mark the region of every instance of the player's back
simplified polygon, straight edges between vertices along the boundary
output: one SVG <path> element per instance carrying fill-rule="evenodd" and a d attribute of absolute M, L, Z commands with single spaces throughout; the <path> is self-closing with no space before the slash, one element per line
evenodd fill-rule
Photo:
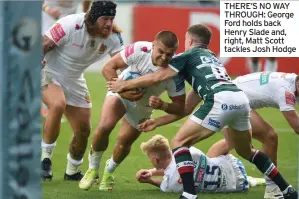
<path fill-rule="evenodd" d="M 170 64 L 170 65 L 174 70 L 183 74 L 187 82 L 192 86 L 194 91 L 199 94 L 203 98 L 208 94 L 216 93 L 222 91 L 240 91 L 231 81 L 231 79 L 227 73 L 225 68 L 215 54 L 208 49 L 204 47 L 199 46 L 191 49 L 174 57 Z"/>
<path fill-rule="evenodd" d="M 288 91 L 290 95 L 294 95 L 296 74 L 276 72 L 257 72 L 259 73 L 254 73 L 238 77 L 233 81 L 247 96 L 250 102 L 251 108 L 255 109 L 267 107 L 273 107 L 278 109 L 282 108 L 281 105 L 281 101 L 286 101 L 287 99 L 283 96 L 286 96 Z"/>

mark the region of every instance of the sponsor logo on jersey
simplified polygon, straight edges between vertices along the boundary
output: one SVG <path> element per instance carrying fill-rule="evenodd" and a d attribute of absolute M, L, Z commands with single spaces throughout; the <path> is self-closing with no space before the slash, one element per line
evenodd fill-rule
<path fill-rule="evenodd" d="M 260 78 L 260 85 L 264 85 L 269 83 L 269 79 L 270 73 L 268 72 L 263 72 L 265 73 L 261 73 Z"/>
<path fill-rule="evenodd" d="M 66 34 L 62 26 L 60 25 L 62 24 L 57 23 L 50 31 L 52 37 L 55 43 L 58 43 Z"/>
<path fill-rule="evenodd" d="M 286 104 L 294 106 L 296 105 L 296 100 L 294 95 L 289 92 L 287 92 L 286 90 L 285 95 Z"/>
<path fill-rule="evenodd" d="M 134 53 L 134 44 L 133 44 L 129 45 L 129 46 L 125 48 L 125 57 L 127 58 Z"/>
<path fill-rule="evenodd" d="M 98 51 L 99 51 L 100 54 L 102 54 L 106 51 L 107 47 L 105 44 L 101 44 L 101 45 Z"/>
<path fill-rule="evenodd" d="M 208 125 L 215 126 L 213 127 L 220 128 L 220 122 L 217 121 L 210 118 L 209 117 L 208 124 Z"/>
<path fill-rule="evenodd" d="M 144 45 L 141 49 L 141 51 L 146 52 L 146 53 L 149 52 L 148 48 L 145 46 Z"/>
<path fill-rule="evenodd" d="M 228 105 L 226 104 L 222 104 L 221 106 L 222 110 L 227 110 L 228 109 Z"/>

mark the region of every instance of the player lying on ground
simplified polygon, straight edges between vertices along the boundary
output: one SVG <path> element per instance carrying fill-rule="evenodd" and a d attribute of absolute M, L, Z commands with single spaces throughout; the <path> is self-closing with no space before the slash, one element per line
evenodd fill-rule
<path fill-rule="evenodd" d="M 109 142 L 109 136 L 118 121 L 122 119 L 122 122 L 118 136 L 116 145 L 114 148 L 112 157 L 106 163 L 106 165 L 99 189 L 104 191 L 111 190 L 114 184 L 114 171 L 130 152 L 131 146 L 141 133 L 136 127 L 140 123 L 151 117 L 153 109 L 160 109 L 168 113 L 178 114 L 184 111 L 185 97 L 185 92 L 184 79 L 178 76 L 148 88 L 138 94 L 138 91 L 134 91 L 139 98 L 139 101 L 128 101 L 116 93 L 108 92 L 104 103 L 102 107 L 102 111 L 101 118 L 92 140 L 92 148 L 89 154 L 89 169 L 78 185 L 82 189 L 89 189 L 98 177 L 100 163 L 103 152 L 107 149 Z M 137 42 L 127 47 L 109 61 L 104 67 L 102 72 L 107 80 L 117 76 L 116 70 L 124 70 L 120 77 L 127 72 L 136 73 L 143 75 L 159 70 L 162 67 L 167 66 L 178 46 L 178 40 L 176 35 L 169 31 L 162 31 L 157 34 L 153 43 L 149 42 Z M 158 96 L 162 94 L 165 90 L 172 101 L 169 105 L 162 102 Z"/>
<path fill-rule="evenodd" d="M 195 188 L 197 193 L 202 192 L 209 192 L 213 193 L 218 192 L 237 192 L 248 191 L 249 185 L 253 186 L 265 184 L 265 179 L 261 178 L 254 178 L 247 176 L 245 168 L 241 161 L 232 155 L 224 155 L 214 158 L 209 158 L 200 150 L 194 147 L 190 147 L 190 152 L 194 162 L 195 170 L 194 174 Z M 141 144 L 141 150 L 147 155 L 154 167 L 153 169 L 145 170 L 147 169 L 142 169 L 136 173 L 136 179 L 141 183 L 148 183 L 158 187 L 164 192 L 174 192 L 178 193 L 183 191 L 183 185 L 179 174 L 177 171 L 175 161 L 173 156 L 167 139 L 161 135 L 156 135 L 146 142 Z M 163 176 L 163 178 L 151 178 L 154 176 Z"/>
<path fill-rule="evenodd" d="M 52 179 L 52 156 L 60 130 L 60 123 L 63 113 L 69 122 L 73 131 L 73 135 L 69 149 L 67 168 L 64 177 L 65 180 L 80 180 L 83 176 L 78 169 L 82 162 L 91 128 L 90 113 L 91 101 L 85 78 L 84 79 L 83 73 L 87 67 L 103 58 L 107 55 L 113 56 L 123 49 L 123 42 L 118 29 L 112 24 L 116 13 L 116 4 L 110 1 L 94 1 L 88 13 L 69 15 L 60 19 L 44 34 L 43 41 L 44 59 L 45 65 L 42 71 L 42 100 L 50 110 L 44 124 L 42 144 L 42 177 L 45 179 Z"/>
<path fill-rule="evenodd" d="M 250 102 L 250 108 L 252 109 L 250 113 L 250 120 L 252 128 L 252 136 L 263 144 L 263 152 L 270 157 L 274 164 L 277 165 L 278 136 L 274 128 L 255 111 L 257 109 L 268 107 L 279 109 L 290 125 L 297 134 L 299 134 L 299 117 L 296 111 L 296 102 L 298 102 L 299 80 L 299 76 L 295 74 L 274 72 L 264 72 L 262 73 L 256 73 L 250 74 L 236 78 L 233 82 L 246 94 Z M 221 154 L 226 153 L 233 148 L 233 144 L 229 143 L 224 140 L 221 140 L 211 147 L 207 155 L 210 157 L 216 157 Z M 279 189 L 270 179 L 266 177 L 267 183 L 264 199 L 278 199 L 283 197 Z M 224 136 L 227 136 L 229 129 L 224 127 L 223 132 Z M 239 107 L 230 106 L 225 106 L 229 109 L 238 109 Z"/>
<path fill-rule="evenodd" d="M 138 88 L 145 88 L 166 80 L 180 73 L 192 87 L 195 93 L 204 100 L 204 104 L 197 109 L 181 127 L 171 143 L 178 170 L 182 179 L 184 191 L 179 199 L 197 199 L 195 189 L 193 176 L 194 172 L 192 157 L 188 148 L 198 142 L 205 139 L 226 126 L 230 126 L 229 136 L 225 137 L 231 141 L 234 145 L 235 149 L 238 154 L 245 159 L 256 165 L 259 170 L 275 182 L 283 193 L 285 199 L 297 199 L 298 195 L 291 185 L 286 182 L 278 170 L 267 155 L 260 151 L 253 148 L 251 142 L 250 108 L 248 100 L 244 92 L 234 85 L 222 64 L 216 56 L 207 48 L 210 42 L 212 33 L 205 25 L 197 24 L 188 28 L 185 39 L 185 52 L 173 58 L 168 67 L 151 74 L 146 75 L 136 79 L 127 81 L 117 80 L 107 82 L 108 89 L 115 92 L 120 92 L 131 89 Z M 223 105 L 240 107 L 239 109 L 223 110 Z"/>

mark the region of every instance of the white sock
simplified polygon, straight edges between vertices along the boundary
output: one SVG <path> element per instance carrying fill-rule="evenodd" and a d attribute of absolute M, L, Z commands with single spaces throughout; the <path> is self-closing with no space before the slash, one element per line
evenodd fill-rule
<path fill-rule="evenodd" d="M 182 195 L 187 198 L 190 199 L 196 199 L 197 197 L 197 195 L 193 195 L 186 192 L 182 192 L 184 193 Z"/>
<path fill-rule="evenodd" d="M 67 156 L 68 161 L 67 165 L 66 174 L 71 175 L 73 175 L 77 173 L 78 171 L 79 166 L 83 163 L 83 159 L 79 160 L 74 160 L 70 155 L 69 153 Z"/>
<path fill-rule="evenodd" d="M 259 61 L 256 63 L 253 62 L 251 58 L 248 59 L 248 64 L 250 72 L 252 73 L 259 72 L 261 69 L 261 65 Z"/>
<path fill-rule="evenodd" d="M 119 165 L 120 164 L 115 163 L 113 159 L 113 157 L 110 158 L 112 159 L 110 159 L 108 164 L 106 168 L 106 171 L 110 173 L 114 172 L 115 170 Z"/>
<path fill-rule="evenodd" d="M 51 144 L 44 143 L 44 141 L 42 141 L 41 144 L 42 153 L 41 156 L 41 160 L 45 159 L 46 158 L 52 159 L 52 155 L 55 147 L 56 146 L 56 142 L 55 142 Z"/>
<path fill-rule="evenodd" d="M 274 61 L 270 61 L 268 58 L 265 63 L 264 71 L 274 72 L 278 71 L 277 70 L 278 65 L 276 60 Z"/>
<path fill-rule="evenodd" d="M 88 155 L 89 163 L 89 169 L 94 169 L 98 170 L 100 165 L 100 162 L 104 151 L 98 151 L 100 152 L 92 151 L 92 149 L 91 149 Z"/>

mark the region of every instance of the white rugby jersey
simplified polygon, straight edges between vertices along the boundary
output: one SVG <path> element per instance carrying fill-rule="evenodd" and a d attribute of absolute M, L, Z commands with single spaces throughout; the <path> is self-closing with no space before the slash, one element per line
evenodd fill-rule
<path fill-rule="evenodd" d="M 107 55 L 120 51 L 124 48 L 121 34 L 117 33 L 113 33 L 106 39 L 91 36 L 87 33 L 86 26 L 84 22 L 84 13 L 79 14 L 69 15 L 57 21 L 45 34 L 45 35 L 51 39 L 56 43 L 57 47 L 50 51 L 45 55 L 46 63 L 46 70 L 51 72 L 52 71 L 71 78 L 77 78 L 81 77 L 84 71 L 87 67 L 103 58 Z"/>
<path fill-rule="evenodd" d="M 133 72 L 137 72 L 143 75 L 147 74 L 152 73 L 160 69 L 160 66 L 154 66 L 152 62 L 152 42 L 137 42 L 130 45 L 120 52 L 121 56 L 124 61 L 128 66 L 128 67 L 123 73 L 128 70 Z M 149 104 L 148 100 L 150 96 L 159 96 L 165 91 L 167 91 L 169 97 L 173 97 L 183 95 L 185 94 L 185 89 L 184 78 L 178 75 L 166 81 L 162 82 L 158 84 L 145 89 L 144 96 L 138 101 L 134 102 L 139 109 L 144 109 L 144 111 L 152 112 L 154 110 L 147 104 Z"/>
<path fill-rule="evenodd" d="M 197 192 L 233 192 L 237 191 L 236 189 L 238 180 L 237 179 L 237 174 L 236 174 L 232 164 L 228 160 L 230 156 L 222 156 L 215 158 L 208 158 L 203 152 L 198 149 L 194 147 L 190 147 L 190 152 L 196 167 L 194 170 L 194 177 L 196 189 Z M 163 180 L 159 188 L 164 192 L 183 192 L 183 187 L 181 179 L 176 167 L 174 156 L 172 161 L 169 165 L 164 171 Z M 245 187 L 244 190 L 245 190 L 249 187 Z"/>
<path fill-rule="evenodd" d="M 236 78 L 233 82 L 241 89 L 242 89 L 249 99 L 251 108 L 254 109 L 269 107 L 280 109 L 280 111 L 286 111 L 295 110 L 296 100 L 298 104 L 298 97 L 296 97 L 295 78 L 296 80 L 297 75 L 293 73 L 269 72 L 261 72 L 257 73 L 254 73 L 243 76 Z"/>

